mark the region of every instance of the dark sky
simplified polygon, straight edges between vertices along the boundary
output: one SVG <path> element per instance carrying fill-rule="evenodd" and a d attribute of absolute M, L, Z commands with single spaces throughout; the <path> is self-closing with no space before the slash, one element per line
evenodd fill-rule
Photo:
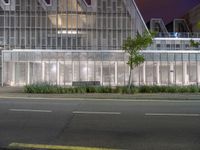
<path fill-rule="evenodd" d="M 194 7 L 198 4 L 200 3 L 200 0 L 135 0 L 139 8 L 141 13 L 145 20 L 145 21 L 149 21 L 150 18 L 163 18 L 164 22 L 167 23 L 175 18 L 179 18 L 184 15 L 187 11 Z"/>

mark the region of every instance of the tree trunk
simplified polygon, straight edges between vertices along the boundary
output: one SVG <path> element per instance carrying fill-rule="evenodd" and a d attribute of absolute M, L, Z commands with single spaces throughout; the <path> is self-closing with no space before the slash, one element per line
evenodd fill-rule
<path fill-rule="evenodd" d="M 132 69 L 130 68 L 129 76 L 128 87 L 130 93 L 131 83 L 131 79 L 132 73 Z"/>

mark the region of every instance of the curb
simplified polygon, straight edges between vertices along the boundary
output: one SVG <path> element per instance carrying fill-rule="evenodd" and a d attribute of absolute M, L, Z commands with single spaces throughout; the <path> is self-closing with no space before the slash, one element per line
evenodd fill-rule
<path fill-rule="evenodd" d="M 114 101 L 171 101 L 175 100 L 184 101 L 188 101 L 192 100 L 196 101 L 200 101 L 200 95 L 198 94 L 170 94 L 164 95 L 160 94 L 136 95 L 123 95 L 117 94 L 113 95 L 107 94 L 109 95 L 101 94 L 58 94 L 31 94 L 13 93 L 3 93 L 5 94 L 1 94 L 0 97 L 2 99 L 32 99 L 39 100 L 41 99 L 50 100 L 90 100 L 107 101 L 111 100 Z"/>

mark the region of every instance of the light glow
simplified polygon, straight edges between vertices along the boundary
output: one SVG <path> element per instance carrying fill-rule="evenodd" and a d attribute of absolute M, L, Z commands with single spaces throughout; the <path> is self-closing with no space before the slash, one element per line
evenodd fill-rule
<path fill-rule="evenodd" d="M 77 34 L 77 31 L 75 30 L 65 31 L 67 30 L 58 30 L 58 34 L 69 34 L 73 35 Z"/>

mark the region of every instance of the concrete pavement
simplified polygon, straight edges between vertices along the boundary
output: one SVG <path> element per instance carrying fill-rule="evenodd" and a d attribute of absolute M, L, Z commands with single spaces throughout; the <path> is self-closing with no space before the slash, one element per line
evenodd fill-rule
<path fill-rule="evenodd" d="M 98 99 L 105 99 L 126 100 L 200 100 L 200 93 L 174 93 L 176 94 L 171 93 L 167 93 L 147 94 L 143 94 L 145 93 L 137 94 L 117 94 L 105 93 L 101 94 L 97 93 L 85 94 L 28 94 L 23 92 L 23 88 L 19 87 L 0 87 L 0 98 L 17 98 L 21 99 L 22 98 L 36 98 L 43 99 L 41 98 L 54 99 L 54 98 L 61 99 L 66 99 L 73 98 L 74 100 L 77 99 L 85 99 L 89 100 Z"/>

